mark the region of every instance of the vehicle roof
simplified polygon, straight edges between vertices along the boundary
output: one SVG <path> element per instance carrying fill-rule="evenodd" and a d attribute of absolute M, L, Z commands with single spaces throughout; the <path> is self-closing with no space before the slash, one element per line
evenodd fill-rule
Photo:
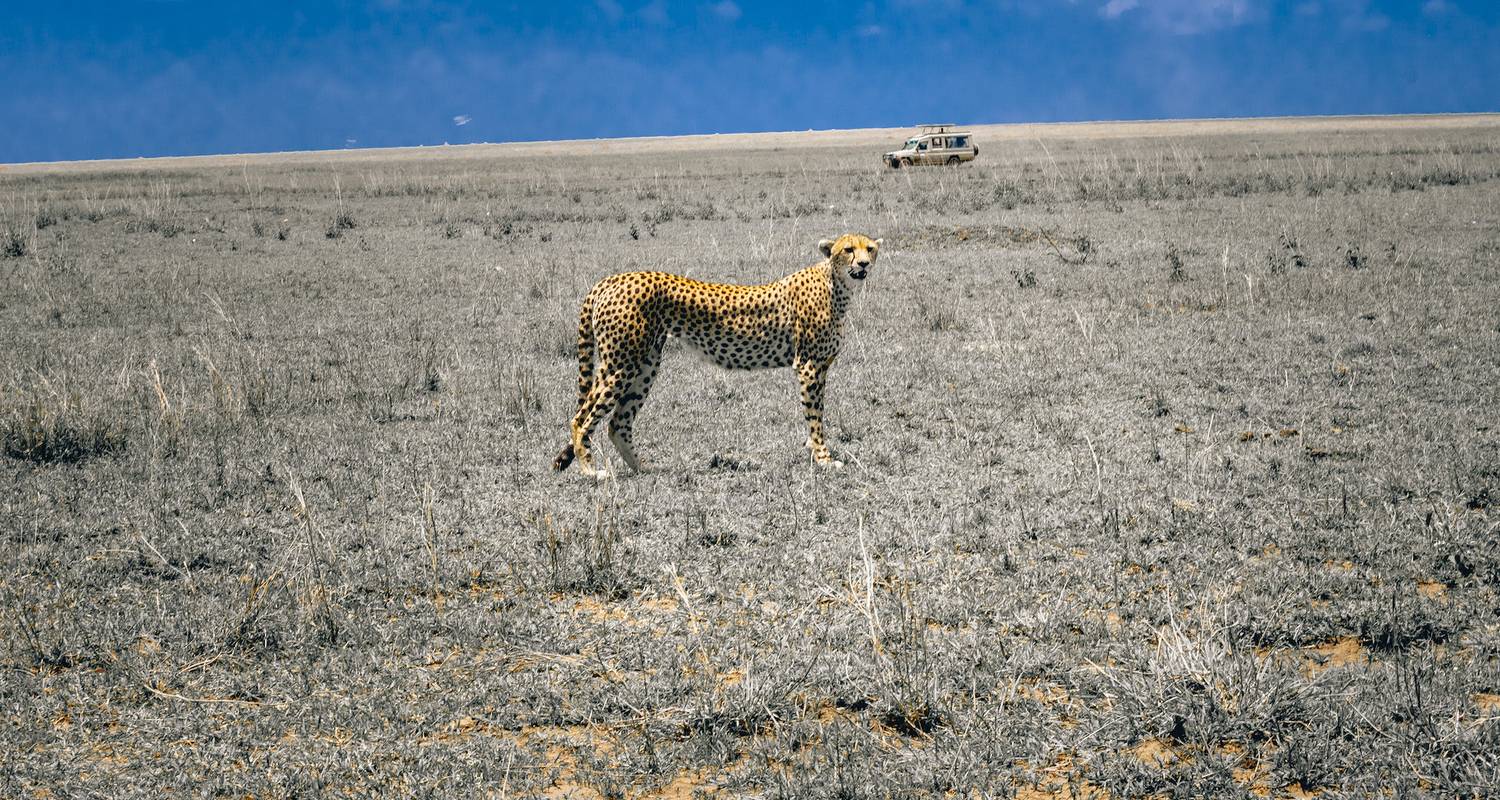
<path fill-rule="evenodd" d="M 973 135 L 968 131 L 954 129 L 954 126 L 938 125 L 930 126 L 919 126 L 922 130 L 913 137 L 917 137 L 933 135 Z"/>

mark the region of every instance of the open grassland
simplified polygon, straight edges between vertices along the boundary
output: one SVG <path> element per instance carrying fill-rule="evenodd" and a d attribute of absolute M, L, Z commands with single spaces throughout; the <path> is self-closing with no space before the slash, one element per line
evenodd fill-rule
<path fill-rule="evenodd" d="M 0 497 L 5 537 L 0 576 L 0 796 L 15 797 L 199 794 L 637 798 L 704 795 L 785 797 L 1492 796 L 1500 791 L 1500 285 L 1500 119 L 1478 118 L 992 129 L 972 166 L 887 172 L 859 133 L 310 155 L 0 168 Z M 829 396 L 830 441 L 846 470 L 810 467 L 792 372 L 725 373 L 674 350 L 635 430 L 652 473 L 599 483 L 547 471 L 574 405 L 576 304 L 594 280 L 620 269 L 663 269 L 712 280 L 759 283 L 815 261 L 815 241 L 850 229 L 886 237 L 882 256 L 855 307 Z"/>

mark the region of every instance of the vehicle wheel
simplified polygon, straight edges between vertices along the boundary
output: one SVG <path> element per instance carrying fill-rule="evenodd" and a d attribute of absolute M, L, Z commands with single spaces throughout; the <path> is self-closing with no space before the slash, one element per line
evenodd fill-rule
<path fill-rule="evenodd" d="M 960 158 L 956 156 L 952 156 L 947 160 L 947 164 L 950 166 L 956 165 L 960 163 Z"/>
<path fill-rule="evenodd" d="M 900 169 L 902 165 L 900 161 L 895 159 L 893 159 L 888 162 L 888 166 L 892 169 Z"/>
<path fill-rule="evenodd" d="M 912 163 L 911 159 L 907 158 L 902 158 L 899 163 L 901 167 L 911 167 Z"/>

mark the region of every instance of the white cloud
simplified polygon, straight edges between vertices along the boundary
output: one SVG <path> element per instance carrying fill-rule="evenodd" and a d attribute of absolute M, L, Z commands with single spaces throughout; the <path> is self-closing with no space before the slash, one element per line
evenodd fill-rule
<path fill-rule="evenodd" d="M 1447 0 L 1427 0 L 1422 9 L 1423 13 L 1429 16 L 1438 16 L 1452 12 L 1455 8 L 1453 4 Z"/>
<path fill-rule="evenodd" d="M 858 35 L 865 38 L 872 38 L 881 36 L 885 33 L 885 29 L 881 25 L 875 24 L 869 24 L 862 27 L 858 30 Z"/>
<path fill-rule="evenodd" d="M 623 17 L 624 11 L 618 0 L 595 0 L 595 5 L 603 16 L 612 22 L 617 22 Z"/>
<path fill-rule="evenodd" d="M 669 22 L 669 18 L 665 5 L 664 0 L 653 0 L 642 7 L 641 7 L 638 13 L 642 20 L 652 25 L 660 26 L 665 25 Z"/>
<path fill-rule="evenodd" d="M 666 14 L 666 4 L 661 0 L 652 0 L 639 8 L 640 19 L 653 26 L 663 26 L 670 21 Z"/>
<path fill-rule="evenodd" d="M 452 118 L 454 125 L 459 126 L 467 125 L 473 119 L 468 115 L 457 115 Z"/>
<path fill-rule="evenodd" d="M 1372 10 L 1370 0 L 1331 0 L 1331 11 L 1338 16 L 1341 27 L 1346 31 L 1366 33 L 1382 31 L 1389 27 L 1391 21 L 1389 17 L 1380 11 Z"/>
<path fill-rule="evenodd" d="M 1238 26 L 1257 18 L 1262 12 L 1256 5 L 1261 0 L 1108 0 L 1099 10 L 1099 15 L 1107 19 L 1117 19 L 1132 11 L 1131 16 L 1150 28 L 1178 35 L 1190 35 Z"/>
<path fill-rule="evenodd" d="M 722 0 L 710 6 L 709 9 L 714 15 L 727 22 L 733 22 L 741 18 L 742 12 L 738 4 L 731 0 Z"/>
<path fill-rule="evenodd" d="M 893 0 L 892 5 L 896 7 L 930 12 L 937 10 L 948 12 L 960 11 L 963 6 L 963 0 Z"/>

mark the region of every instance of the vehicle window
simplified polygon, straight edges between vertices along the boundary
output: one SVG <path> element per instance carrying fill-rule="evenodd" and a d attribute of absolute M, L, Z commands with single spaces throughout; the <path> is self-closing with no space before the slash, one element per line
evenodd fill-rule
<path fill-rule="evenodd" d="M 917 150 L 926 150 L 928 146 L 926 142 L 919 142 L 917 146 Z"/>
<path fill-rule="evenodd" d="M 967 146 L 967 137 L 956 137 L 954 140 L 954 147 L 962 148 Z"/>

